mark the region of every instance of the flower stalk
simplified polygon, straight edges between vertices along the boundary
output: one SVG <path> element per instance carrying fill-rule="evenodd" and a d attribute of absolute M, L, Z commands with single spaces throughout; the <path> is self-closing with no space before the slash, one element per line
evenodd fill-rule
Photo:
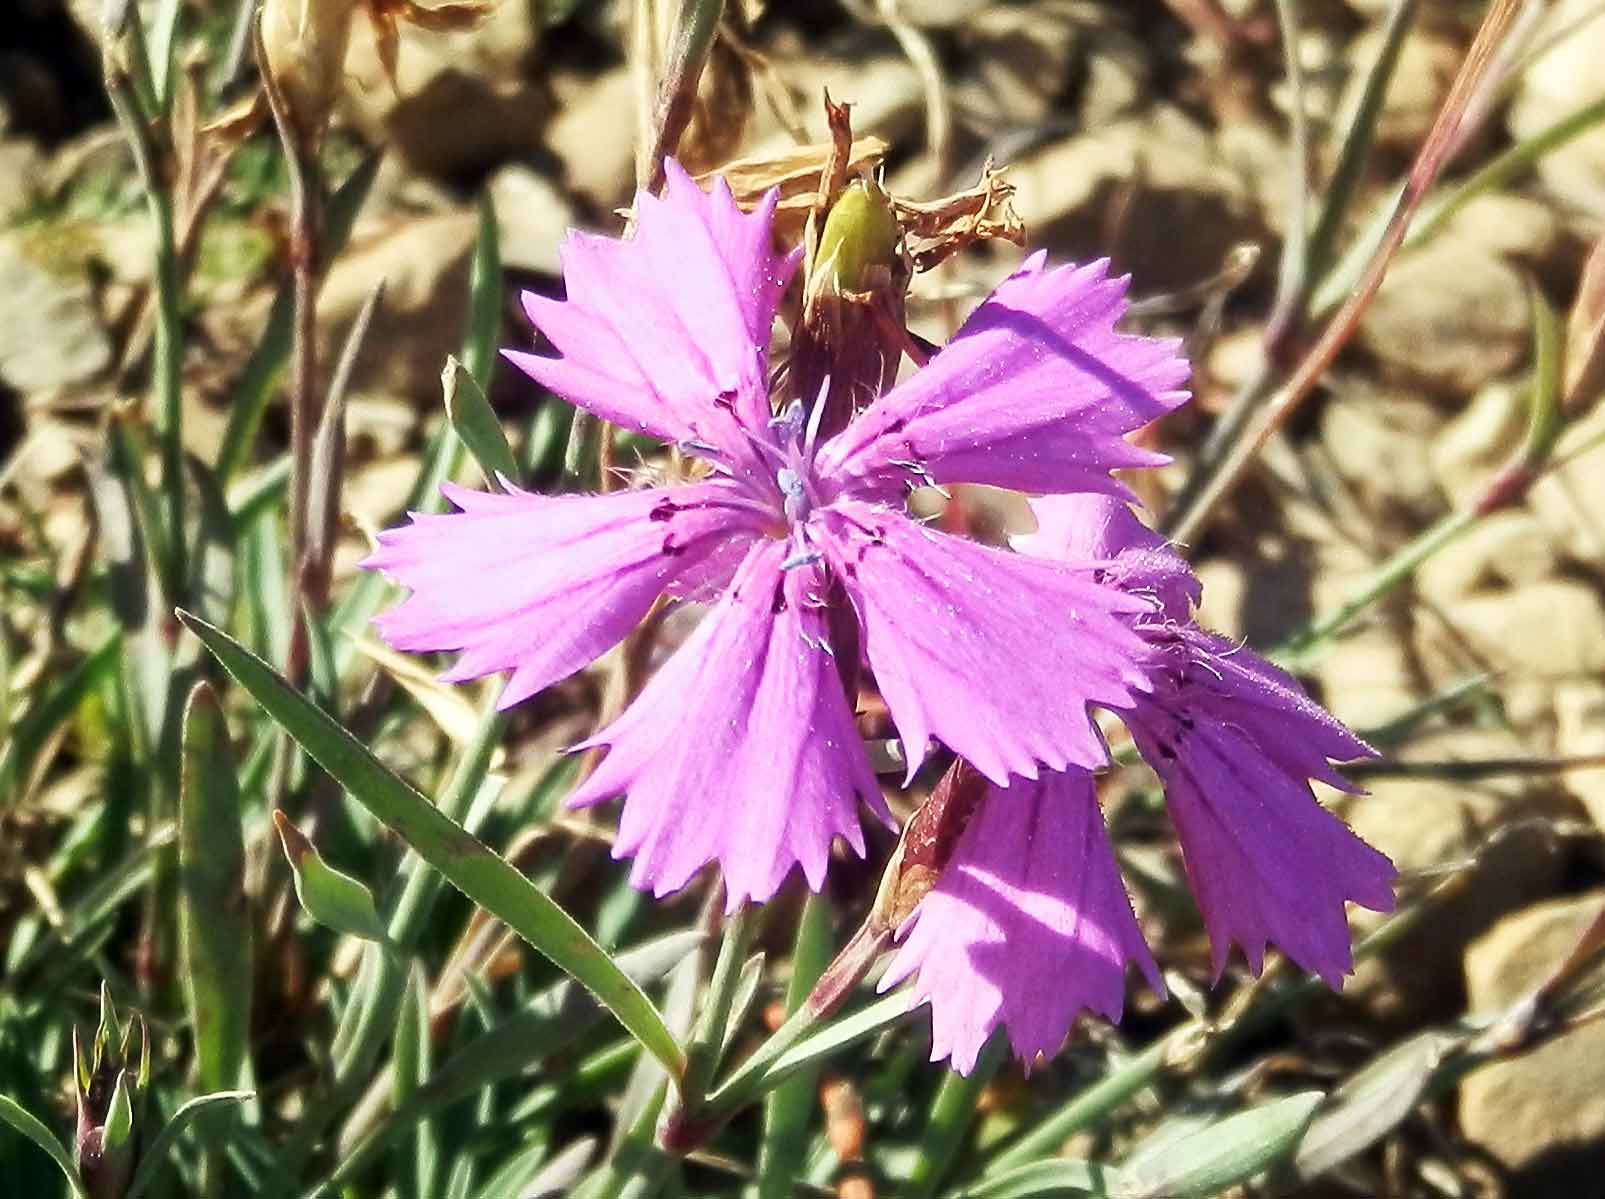
<path fill-rule="evenodd" d="M 136 4 L 130 4 L 114 26 L 109 27 L 103 63 L 106 92 L 138 170 L 155 239 L 153 282 L 156 298 L 156 323 L 152 362 L 155 425 L 160 435 L 161 483 L 164 505 L 166 554 L 163 578 L 171 602 L 182 603 L 186 575 L 185 502 L 182 426 L 182 384 L 183 330 L 179 260 L 175 229 L 174 170 L 169 124 L 152 86 L 141 18 Z"/>
<path fill-rule="evenodd" d="M 268 3 L 259 17 L 254 35 L 269 109 L 282 146 L 289 175 L 290 265 L 293 279 L 289 395 L 290 427 L 290 589 L 296 613 L 285 670 L 291 682 L 303 682 L 309 663 L 309 638 L 304 607 L 321 613 L 328 606 L 332 529 L 320 537 L 312 530 L 312 510 L 314 437 L 322 421 L 322 402 L 317 375 L 316 304 L 321 263 L 318 249 L 323 208 L 323 185 L 320 150 L 350 38 L 351 4 L 312 6 L 330 19 L 308 25 L 297 38 L 288 35 L 292 20 L 285 3 Z M 328 479 L 319 490 L 333 497 L 339 494 L 339 479 Z M 330 469 L 341 469 L 343 453 L 329 455 Z"/>

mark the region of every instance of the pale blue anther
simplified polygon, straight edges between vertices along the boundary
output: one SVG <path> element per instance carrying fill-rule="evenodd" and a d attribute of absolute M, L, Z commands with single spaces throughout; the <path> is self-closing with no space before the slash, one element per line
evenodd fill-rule
<path fill-rule="evenodd" d="M 782 495 L 785 514 L 790 524 L 796 525 L 806 520 L 811 511 L 811 503 L 803 477 L 799 472 L 788 467 L 783 467 L 777 472 L 776 479 L 777 485 Z"/>

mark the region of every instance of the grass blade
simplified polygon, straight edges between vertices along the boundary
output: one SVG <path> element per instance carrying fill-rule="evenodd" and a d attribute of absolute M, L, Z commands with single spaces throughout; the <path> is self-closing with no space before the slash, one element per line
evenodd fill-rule
<path fill-rule="evenodd" d="M 1304 1092 L 1253 1108 L 1164 1142 L 1145 1152 L 1141 1147 L 1120 1169 L 1115 1199 L 1205 1199 L 1252 1178 L 1295 1151 L 1325 1096 L 1320 1092 Z"/>
<path fill-rule="evenodd" d="M 1100 1165 L 1080 1160 L 1056 1157 L 1045 1161 L 1030 1162 L 999 1173 L 956 1193 L 954 1199 L 1037 1199 L 1051 1196 L 1055 1199 L 1106 1199 L 1115 1176 L 1114 1171 Z"/>
<path fill-rule="evenodd" d="M 515 482 L 519 476 L 518 467 L 500 424 L 484 393 L 472 375 L 454 358 L 448 358 L 442 377 L 443 396 L 449 422 L 478 465 L 490 487 L 499 487 L 499 476 Z"/>
<path fill-rule="evenodd" d="M 488 392 L 496 361 L 501 319 L 503 282 L 497 217 L 490 192 L 481 192 L 478 204 L 478 234 L 470 269 L 468 326 L 463 348 L 462 359 L 464 367 L 483 392 Z"/>
<path fill-rule="evenodd" d="M 789 1199 L 794 1178 L 800 1174 L 807 1148 L 807 1127 L 815 1108 L 816 1072 L 804 1071 L 773 1089 L 765 1098 L 763 1130 L 758 1155 L 758 1199 Z M 785 1003 L 788 1017 L 799 1008 L 833 956 L 831 903 L 824 895 L 809 893 L 799 921 Z"/>
<path fill-rule="evenodd" d="M 153 1181 L 177 1139 L 188 1126 L 204 1113 L 252 1099 L 254 1091 L 222 1091 L 195 1097 L 179 1107 L 142 1154 L 140 1164 L 123 1199 L 137 1199 Z"/>
<path fill-rule="evenodd" d="M 931 1113 L 903 1195 L 911 1197 L 924 1197 L 933 1193 L 968 1142 L 972 1127 L 979 1118 L 978 1103 L 980 1096 L 1006 1058 L 1006 1042 L 1001 1034 L 995 1034 L 983 1048 L 974 1068 L 967 1077 L 949 1069 L 945 1073 L 932 1105 Z"/>
<path fill-rule="evenodd" d="M 239 1086 L 248 1054 L 252 981 L 251 925 L 244 890 L 244 845 L 236 769 L 221 706 L 211 686 L 201 682 L 192 690 L 185 709 L 181 738 L 182 767 L 178 822 L 180 953 L 185 996 L 195 1039 L 198 1084 L 203 1091 L 218 1092 Z"/>
<path fill-rule="evenodd" d="M 387 768 L 359 741 L 297 692 L 271 667 L 214 627 L 182 611 L 179 618 L 286 731 L 356 799 L 469 898 L 509 926 L 558 967 L 584 985 L 677 1079 L 684 1067 L 683 1054 L 648 997 L 562 908 L 508 863 L 434 807 L 424 796 Z"/>
<path fill-rule="evenodd" d="M 857 1010 L 823 1024 L 762 1069 L 755 1077 L 741 1070 L 709 1097 L 706 1107 L 712 1111 L 724 1111 L 751 1095 L 765 1092 L 797 1073 L 825 1061 L 839 1053 L 911 1017 L 919 1008 L 911 1005 L 909 993 L 900 990 L 880 998 Z"/>
<path fill-rule="evenodd" d="M 1383 26 L 1382 39 L 1377 58 L 1370 67 L 1360 98 L 1338 140 L 1337 162 L 1323 198 L 1321 210 L 1306 248 L 1307 280 L 1320 279 L 1328 270 L 1335 245 L 1370 158 L 1383 105 L 1408 33 L 1412 28 L 1420 0 L 1393 0 Z"/>
<path fill-rule="evenodd" d="M 78 1179 L 76 1170 L 66 1149 L 50 1129 L 15 1101 L 4 1094 L 0 1094 L 0 1119 L 47 1153 L 62 1170 L 76 1199 L 84 1199 L 84 1191 Z"/>
<path fill-rule="evenodd" d="M 114 633 L 97 649 L 75 667 L 55 688 L 36 700 L 34 704 L 13 726 L 6 742 L 0 749 L 0 808 L 14 801 L 31 776 L 35 759 L 62 724 L 71 718 L 82 701 L 108 677 L 117 666 L 122 637 Z"/>

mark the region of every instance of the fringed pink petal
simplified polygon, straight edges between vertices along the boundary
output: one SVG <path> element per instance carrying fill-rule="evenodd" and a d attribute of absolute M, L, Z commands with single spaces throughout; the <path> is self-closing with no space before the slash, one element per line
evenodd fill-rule
<path fill-rule="evenodd" d="M 759 470 L 748 436 L 765 436 L 769 410 L 765 361 L 774 314 L 798 259 L 774 251 L 770 237 L 774 202 L 769 198 L 752 214 L 741 213 L 722 181 L 707 194 L 671 160 L 664 195 L 637 194 L 635 232 L 629 240 L 572 232 L 561 248 L 567 299 L 561 302 L 526 293 L 525 311 L 562 357 L 508 351 L 507 357 L 544 386 L 607 420 L 720 460 L 737 475 Z"/>
<path fill-rule="evenodd" d="M 819 514 L 817 539 L 852 600 L 864 629 L 867 656 L 903 743 L 911 778 L 932 735 L 996 783 L 1004 784 L 1012 774 L 1034 779 L 1041 765 L 1058 771 L 1070 765 L 1094 767 L 1106 761 L 1106 750 L 1087 713 L 1089 702 L 1127 707 L 1146 680 L 1139 666 L 1146 649 L 1129 627 L 1132 616 L 1152 606 L 1095 582 L 1088 572 L 982 546 L 933 531 L 887 509 L 858 501 L 840 500 Z"/>
<path fill-rule="evenodd" d="M 1232 943 L 1241 946 L 1252 969 L 1259 971 L 1266 945 L 1275 945 L 1296 963 L 1336 987 L 1352 968 L 1346 901 L 1381 912 L 1393 909 L 1396 871 L 1386 857 L 1362 841 L 1313 797 L 1309 778 L 1345 785 L 1329 761 L 1371 756 L 1373 752 L 1309 699 L 1291 678 L 1248 651 L 1194 629 L 1173 630 L 1158 683 L 1125 717 L 1139 749 L 1165 784 L 1167 804 L 1181 840 L 1185 865 L 1211 940 L 1216 973 L 1223 971 Z"/>
<path fill-rule="evenodd" d="M 1088 772 L 1078 770 L 1014 782 L 1006 789 L 990 786 L 933 889 L 921 902 L 903 931 L 903 944 L 880 985 L 883 991 L 915 973 L 914 1000 L 931 1004 L 932 1060 L 950 1059 L 953 1069 L 968 1074 L 990 1033 L 1003 1026 L 1016 1054 L 1027 1066 L 1058 1049 L 1083 1010 L 1117 1021 L 1123 1008 L 1128 965 L 1135 963 L 1157 993 L 1163 993 L 1162 981 L 1137 924 L 1121 880 Z"/>
<path fill-rule="evenodd" d="M 679 890 L 710 861 L 720 864 L 730 909 L 771 898 L 795 865 L 813 890 L 821 887 L 831 845 L 838 836 L 860 855 L 865 850 L 858 810 L 861 803 L 884 821 L 891 820 L 856 729 L 828 642 L 817 571 L 781 568 L 789 547 L 778 541 L 755 545 L 725 595 L 619 719 L 585 744 L 609 746 L 607 758 L 569 800 L 578 807 L 625 795 L 614 855 L 633 858 L 632 883 L 659 896 Z"/>
<path fill-rule="evenodd" d="M 1081 493 L 1035 497 L 1028 502 L 1039 526 L 1035 532 L 1010 538 L 1012 546 L 1021 553 L 1079 565 L 1097 566 L 1100 579 L 1125 591 L 1154 597 L 1170 619 L 1186 621 L 1202 597 L 1200 584 L 1184 560 L 1163 537 L 1141 522 L 1126 499 L 1103 494 Z"/>
<path fill-rule="evenodd" d="M 1117 333 L 1115 325 L 1125 309 L 1126 279 L 1107 278 L 1107 261 L 1047 270 L 1039 253 L 977 308 L 952 341 L 915 375 L 880 398 L 820 451 L 821 478 L 837 490 L 897 494 L 909 483 L 985 483 L 1033 493 L 1123 490 L 1108 477 L 1112 469 L 1158 465 L 1165 457 L 1129 444 L 1125 437 L 1184 403 L 1189 369 L 1176 342 Z"/>
<path fill-rule="evenodd" d="M 658 596 L 685 579 L 704 584 L 710 571 L 726 559 L 730 543 L 752 539 L 758 520 L 730 483 L 716 483 L 596 496 L 549 497 L 522 492 L 484 493 L 448 485 L 444 491 L 460 511 L 438 515 L 413 515 L 409 524 L 384 532 L 364 567 L 382 570 L 412 594 L 374 621 L 381 636 L 394 648 L 410 651 L 464 651 L 446 679 L 461 681 L 503 671 L 512 672 L 500 704 L 509 707 L 590 663 L 636 627 Z"/>

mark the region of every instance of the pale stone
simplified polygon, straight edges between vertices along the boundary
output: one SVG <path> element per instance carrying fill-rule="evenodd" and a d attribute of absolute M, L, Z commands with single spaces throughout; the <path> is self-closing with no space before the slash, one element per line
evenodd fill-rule
<path fill-rule="evenodd" d="M 1085 74 L 1079 98 L 1080 126 L 1084 129 L 1096 129 L 1134 110 L 1148 94 L 1152 67 L 1151 54 L 1141 41 L 1111 30 L 1099 34 L 1089 47 Z"/>
<path fill-rule="evenodd" d="M 1549 579 L 1507 592 L 1477 595 L 1460 600 L 1447 615 L 1455 640 L 1466 643 L 1477 659 L 1496 671 L 1530 679 L 1555 680 L 1605 672 L 1605 609 L 1594 589 L 1577 581 Z"/>
<path fill-rule="evenodd" d="M 1553 709 L 1555 721 L 1554 750 L 1559 755 L 1605 755 L 1605 683 L 1597 679 L 1567 680 L 1555 686 L 1553 694 Z M 1585 806 L 1596 825 L 1605 830 L 1605 768 L 1567 771 L 1562 782 Z"/>
<path fill-rule="evenodd" d="M 1396 376 L 1450 394 L 1468 393 L 1523 362 L 1529 349 L 1531 319 L 1526 285 L 1520 274 L 1500 257 L 1475 244 L 1444 235 L 1395 261 L 1361 323 L 1357 339 Z"/>
<path fill-rule="evenodd" d="M 472 211 L 456 211 L 398 220 L 393 218 L 362 225 L 330 270 L 319 303 L 320 353 L 324 362 L 333 361 L 360 306 L 378 280 L 385 280 L 385 293 L 359 357 L 353 383 L 358 389 L 399 395 L 421 404 L 440 402 L 439 379 L 446 355 L 460 351 L 464 335 L 470 257 L 479 221 Z"/>
<path fill-rule="evenodd" d="M 1231 249 L 1245 240 L 1263 240 L 1266 230 L 1263 215 L 1241 176 L 1221 157 L 1210 133 L 1177 108 L 1158 104 L 1142 113 L 1052 144 L 1012 165 L 1008 177 L 1016 186 L 1015 206 L 1037 239 L 1055 244 L 1070 258 L 1110 255 L 1133 275 L 1138 293 L 1180 288 L 1217 274 Z M 1124 218 L 1112 226 L 1109 216 L 1117 205 Z"/>
<path fill-rule="evenodd" d="M 504 266 L 555 276 L 562 275 L 558 248 L 567 230 L 578 222 L 573 210 L 558 188 L 547 178 L 525 167 L 515 165 L 503 168 L 491 181 L 490 193 L 497 217 L 501 257 Z"/>
<path fill-rule="evenodd" d="M 1579 562 L 1597 565 L 1605 556 L 1605 446 L 1601 444 L 1538 481 L 1529 495 L 1529 503 L 1566 553 Z"/>
<path fill-rule="evenodd" d="M 394 148 L 418 172 L 440 175 L 465 174 L 504 159 L 528 155 L 541 146 L 543 127 L 550 111 L 544 88 L 538 84 L 531 69 L 541 27 L 536 6 L 529 0 L 503 0 L 489 7 L 489 17 L 469 31 L 447 34 L 423 31 L 401 22 L 396 87 L 392 87 L 380 63 L 371 22 L 360 18 L 354 22 L 346 67 L 347 88 L 341 112 L 372 142 Z"/>
<path fill-rule="evenodd" d="M 1565 252 L 1565 239 L 1561 223 L 1552 207 L 1530 197 L 1504 192 L 1486 192 L 1476 196 L 1455 214 L 1447 226 L 1450 234 L 1488 250 L 1537 265 L 1546 265 Z"/>
<path fill-rule="evenodd" d="M 1605 17 L 1594 0 L 1557 0 L 1535 34 L 1537 39 L 1548 40 L 1564 29 L 1568 32 L 1525 69 L 1506 119 L 1511 133 L 1517 141 L 1530 138 L 1584 107 L 1605 98 L 1605 74 L 1600 65 L 1605 59 Z M 1605 208 L 1605 126 L 1596 125 L 1545 154 L 1535 166 L 1545 185 L 1570 203 L 1597 213 Z"/>
<path fill-rule="evenodd" d="M 41 176 L 45 166 L 45 159 L 32 142 L 20 139 L 0 139 L 0 226 L 4 226 L 38 200 L 41 186 Z"/>
<path fill-rule="evenodd" d="M 1475 855 L 1464 883 L 1435 901 L 1431 917 L 1406 933 L 1383 954 L 1362 962 L 1348 991 L 1381 1018 L 1403 1020 L 1452 1018 L 1464 1009 L 1461 962 L 1465 948 L 1504 915 L 1553 892 L 1567 867 L 1564 851 L 1532 818 L 1573 818 L 1575 803 L 1559 790 L 1536 788 L 1520 778 L 1502 775 L 1471 782 L 1420 777 L 1379 777 L 1367 780 L 1368 793 L 1340 809 L 1356 833 L 1389 856 L 1402 872 L 1459 866 Z M 1522 741 L 1505 729 L 1456 729 L 1412 740 L 1408 756 L 1415 761 L 1442 761 L 1521 755 L 1529 751 Z M 1373 928 L 1382 917 L 1358 911 L 1355 918 L 1361 928 Z"/>
<path fill-rule="evenodd" d="M 1523 394 L 1516 388 L 1501 384 L 1495 384 L 1481 390 L 1463 410 L 1445 426 L 1430 448 L 1430 459 L 1439 484 L 1456 508 L 1467 506 L 1484 490 L 1490 479 L 1520 443 L 1526 424 Z"/>
<path fill-rule="evenodd" d="M 1605 1024 L 1594 1022 L 1566 1032 L 1527 1053 L 1480 1068 L 1460 1083 L 1459 1120 L 1463 1135 L 1518 1175 L 1509 1194 L 1536 1197 L 1598 1194 L 1600 1141 L 1605 1138 Z M 1464 975 L 1473 1012 L 1494 1016 L 1522 998 L 1556 969 L 1605 904 L 1605 890 L 1579 896 L 1553 900 L 1504 919 L 1469 949 Z"/>
<path fill-rule="evenodd" d="M 1430 462 L 1428 447 L 1443 418 L 1437 407 L 1406 396 L 1358 391 L 1340 396 L 1322 412 L 1321 435 L 1334 468 L 1374 512 L 1401 506 L 1416 520 L 1427 521 L 1445 508 Z"/>
<path fill-rule="evenodd" d="M 382 528 L 392 523 L 406 505 L 418 476 L 418 461 L 410 456 L 399 456 L 358 467 L 347 475 L 342 494 L 342 503 L 345 510 L 353 515 L 360 527 Z"/>
<path fill-rule="evenodd" d="M 1206 362 L 1206 371 L 1223 388 L 1238 389 L 1253 379 L 1261 369 L 1264 361 L 1264 340 L 1262 331 L 1251 327 L 1227 333 L 1215 341 L 1210 348 Z"/>
<path fill-rule="evenodd" d="M 23 393 L 83 383 L 109 366 L 113 347 L 97 318 L 88 282 L 80 273 L 54 270 L 34 258 L 20 234 L 0 235 L 0 381 Z"/>
<path fill-rule="evenodd" d="M 1006 126 L 1035 125 L 1052 117 L 1068 91 L 1074 67 L 1080 55 L 1081 26 L 1071 5 L 1053 0 L 1026 9 L 995 5 L 977 13 L 955 32 L 975 66 L 952 86 L 955 105 L 984 137 Z"/>
<path fill-rule="evenodd" d="M 1198 622 L 1206 628 L 1235 641 L 1241 640 L 1245 634 L 1244 612 L 1249 592 L 1248 580 L 1242 567 L 1228 558 L 1212 558 L 1196 565 L 1195 570 L 1202 588 L 1202 599 L 1197 611 Z"/>
<path fill-rule="evenodd" d="M 1436 604 L 1450 605 L 1464 597 L 1494 585 L 1520 586 L 1540 581 L 1554 573 L 1559 559 L 1550 532 L 1539 518 L 1525 510 L 1510 510 L 1485 516 L 1429 558 L 1418 571 L 1416 585 L 1421 593 Z"/>
<path fill-rule="evenodd" d="M 545 145 L 563 166 L 563 184 L 571 194 L 581 197 L 603 213 L 629 202 L 635 179 L 634 136 L 638 108 L 636 86 L 628 68 L 622 66 L 597 77 L 555 76 L 552 83 L 558 98 L 558 109 L 545 132 Z"/>
<path fill-rule="evenodd" d="M 1354 727 L 1373 726 L 1415 706 L 1423 697 L 1419 674 L 1394 629 L 1370 628 L 1335 640 L 1320 657 L 1313 670 L 1327 707 L 1341 720 Z"/>
<path fill-rule="evenodd" d="M 1377 145 L 1398 151 L 1413 151 L 1424 140 L 1463 59 L 1464 49 L 1458 42 L 1432 29 L 1418 28 L 1405 37 L 1377 120 Z M 1340 127 L 1347 127 L 1353 112 L 1358 108 L 1371 73 L 1382 50 L 1384 34 L 1381 27 L 1370 28 L 1348 46 L 1349 77 L 1339 104 Z"/>

